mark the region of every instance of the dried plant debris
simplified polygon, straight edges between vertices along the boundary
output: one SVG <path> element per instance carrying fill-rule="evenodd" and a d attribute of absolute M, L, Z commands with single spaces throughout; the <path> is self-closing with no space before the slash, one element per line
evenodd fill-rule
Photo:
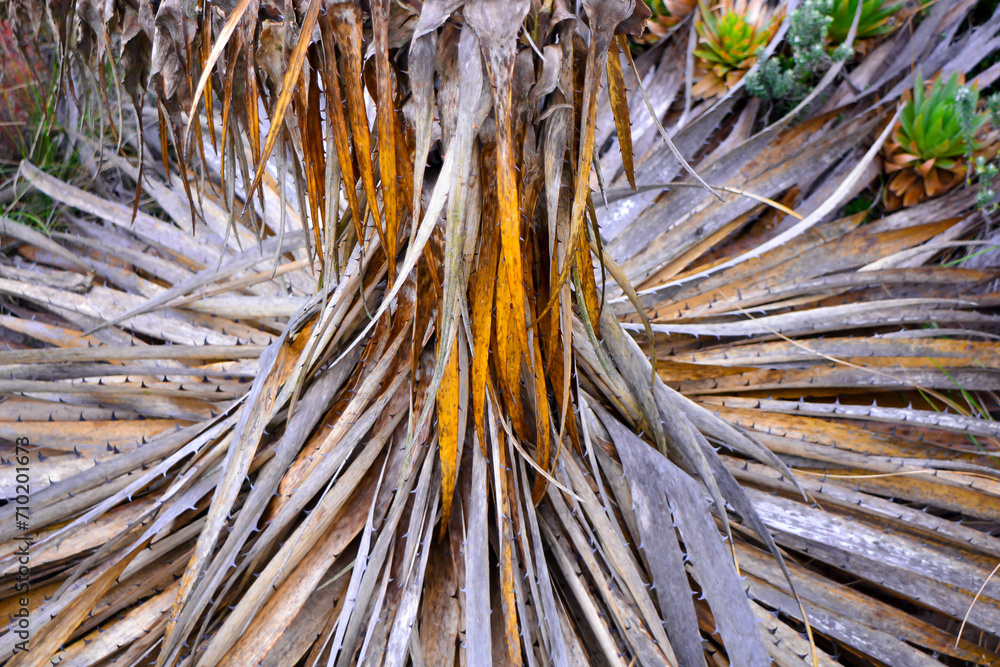
<path fill-rule="evenodd" d="M 746 95 L 742 78 L 763 57 L 783 57 L 793 3 L 743 0 L 643 4 L 634 0 L 340 0 L 197 2 L 0 2 L 21 38 L 53 44 L 63 68 L 63 108 L 79 108 L 74 144 L 91 179 L 71 186 L 26 161 L 19 177 L 60 207 L 51 235 L 6 216 L 0 262 L 0 445 L 2 609 L 30 624 L 0 632 L 0 659 L 11 665 L 637 665 L 1000 665 L 1000 425 L 1000 331 L 994 215 L 967 165 L 996 159 L 981 102 L 946 115 L 940 91 L 962 86 L 987 99 L 1000 73 L 994 58 L 1000 18 L 965 0 L 911 9 L 884 2 L 831 3 L 865 47 L 827 72 L 792 114 Z"/>

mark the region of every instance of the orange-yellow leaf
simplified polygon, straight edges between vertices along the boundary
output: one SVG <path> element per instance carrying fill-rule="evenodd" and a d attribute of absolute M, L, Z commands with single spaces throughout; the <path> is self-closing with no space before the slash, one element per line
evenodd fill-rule
<path fill-rule="evenodd" d="M 538 339 L 534 338 L 532 347 L 535 400 L 537 447 L 537 462 L 541 468 L 547 471 L 551 469 L 551 433 L 548 397 L 542 358 Z M 533 502 L 538 503 L 544 495 L 547 487 L 547 479 L 540 474 L 536 479 L 533 491 Z"/>
<path fill-rule="evenodd" d="M 400 189 L 398 196 L 405 209 L 412 215 L 413 199 L 413 178 L 414 166 L 410 154 L 411 149 L 407 142 L 398 114 L 394 114 L 395 138 L 395 144 L 400 150 L 395 150 L 397 179 Z"/>
<path fill-rule="evenodd" d="M 630 117 L 623 74 L 619 57 L 618 40 L 612 40 L 606 68 L 610 103 L 613 112 L 625 174 L 630 186 L 635 189 L 635 185 Z"/>
<path fill-rule="evenodd" d="M 459 351 L 453 347 L 448 359 L 441 383 L 437 393 L 438 433 L 439 452 L 442 478 L 442 503 L 441 536 L 445 534 L 448 526 L 455 485 L 457 468 L 459 409 Z"/>
<path fill-rule="evenodd" d="M 221 162 L 220 172 L 225 176 L 226 172 L 226 151 L 227 133 L 229 129 L 229 120 L 232 107 L 233 90 L 235 75 L 235 67 L 228 67 L 223 83 L 223 92 L 222 97 L 223 107 L 221 133 L 222 133 L 220 150 Z M 235 63 L 241 51 L 241 43 L 237 40 L 230 49 L 229 62 Z M 165 137 L 161 119 L 161 141 Z M 163 157 L 165 164 L 169 156 L 164 150 Z M 234 166 L 230 166 L 231 171 Z"/>
<path fill-rule="evenodd" d="M 525 437 L 525 432 L 521 402 L 521 368 L 522 350 L 516 328 L 518 320 L 524 326 L 523 305 L 521 313 L 516 312 L 509 289 L 509 283 L 502 278 L 508 261 L 505 255 L 500 262 L 496 287 L 496 324 L 497 360 L 498 372 L 501 385 L 501 395 L 511 417 L 515 432 L 521 437 Z"/>
<path fill-rule="evenodd" d="M 321 266 L 324 266 L 323 240 L 322 231 L 324 227 L 325 207 L 325 161 L 324 150 L 325 142 L 323 137 L 319 98 L 320 94 L 317 75 L 318 55 L 314 50 L 310 56 L 310 70 L 308 80 L 308 94 L 300 88 L 298 106 L 302 109 L 300 113 L 303 151 L 305 165 L 308 202 L 313 231 L 313 236 Z"/>
<path fill-rule="evenodd" d="M 157 107 L 160 145 L 164 147 L 168 146 L 167 128 L 165 116 L 164 117 L 162 104 L 158 102 Z M 162 162 L 167 179 L 168 186 L 171 182 L 170 175 L 172 171 L 169 162 L 169 152 L 166 150 L 162 150 L 161 153 Z"/>
<path fill-rule="evenodd" d="M 354 156 L 357 160 L 360 175 L 367 199 L 367 205 L 375 222 L 376 231 L 383 248 L 387 248 L 385 236 L 378 207 L 372 158 L 371 140 L 364 97 L 362 48 L 363 42 L 360 8 L 356 2 L 338 2 L 327 8 L 336 34 L 338 45 L 344 60 L 346 96 L 352 135 L 355 147 Z"/>
<path fill-rule="evenodd" d="M 579 245 L 583 229 L 586 203 L 590 193 L 590 176 L 595 137 L 598 89 L 596 74 L 599 70 L 595 39 L 592 39 L 586 56 L 585 73 L 585 85 L 583 90 L 581 115 L 584 124 L 579 143 L 571 212 L 569 236 L 565 240 L 571 249 L 575 248 Z M 568 261 L 562 268 L 556 282 L 552 287 L 550 300 L 543 312 L 552 307 L 558 298 L 562 287 L 566 282 L 575 263 Z M 581 272 L 587 269 L 581 266 Z M 601 54 L 606 58 L 607 52 Z"/>
<path fill-rule="evenodd" d="M 326 90 L 327 106 L 329 110 L 333 128 L 335 146 L 344 184 L 344 189 L 355 227 L 358 239 L 364 239 L 363 226 L 356 189 L 356 183 L 346 118 L 343 109 L 343 95 L 340 84 L 340 78 L 335 51 L 334 28 L 329 14 L 322 14 L 319 19 L 326 63 L 322 70 Z M 337 196 L 333 192 L 329 196 Z"/>
<path fill-rule="evenodd" d="M 212 27 L 211 16 L 208 12 L 207 4 L 207 0 L 202 0 L 202 59 L 201 63 L 203 72 L 207 70 L 212 48 Z M 204 94 L 205 106 L 209 121 L 208 123 L 210 138 L 213 148 L 218 151 L 218 146 L 212 112 L 213 108 L 211 77 L 206 82 Z"/>
<path fill-rule="evenodd" d="M 372 15 L 374 34 L 376 84 L 378 141 L 379 151 L 379 165 L 383 194 L 383 210 L 385 218 L 385 251 L 388 258 L 389 285 L 395 281 L 395 262 L 398 222 L 397 179 L 395 150 L 394 105 L 388 48 L 389 0 L 375 0 L 372 4 Z"/>
<path fill-rule="evenodd" d="M 189 112 L 186 136 L 197 117 L 196 108 L 199 99 L 209 83 L 211 76 L 212 69 L 225 48 L 250 5 L 252 0 L 240 0 L 228 17 L 219 36 L 218 41 L 214 44 L 208 57 L 203 63 L 202 73 L 195 93 L 192 97 L 192 107 Z M 162 112 L 160 117 L 161 135 L 164 134 Z M 162 151 L 165 161 L 167 158 L 166 150 Z M 235 58 L 230 58 L 228 63 L 235 63 Z M 226 95 L 226 100 L 231 99 L 230 95 Z M 166 141 L 164 140 L 161 145 L 166 146 Z M 168 168 L 166 174 L 171 173 Z M 311 35 L 311 28 L 308 34 Z M 161 139 L 166 139 L 162 135 Z"/>
<path fill-rule="evenodd" d="M 319 0 L 310 0 L 302 25 L 299 39 L 291 55 L 278 99 L 271 120 L 271 124 L 260 159 L 256 166 L 256 173 L 247 194 L 248 201 L 260 185 L 269 158 L 282 128 L 285 115 L 295 93 L 313 31 L 317 23 L 320 8 L 323 3 Z"/>
<path fill-rule="evenodd" d="M 583 289 L 584 304 L 589 314 L 590 321 L 597 336 L 601 337 L 600 322 L 600 300 L 597 289 L 595 276 L 591 259 L 589 243 L 584 233 L 580 238 L 580 242 L 576 249 L 576 260 Z"/>
<path fill-rule="evenodd" d="M 486 406 L 486 384 L 488 380 L 489 352 L 493 321 L 494 289 L 497 282 L 499 231 L 496 225 L 496 197 L 492 188 L 488 188 L 484 190 L 483 214 L 483 242 L 480 248 L 472 302 L 472 330 L 473 342 L 472 379 L 473 421 L 484 456 L 486 442 L 483 422 Z M 487 166 L 491 151 L 487 148 L 483 152 L 483 166 Z"/>

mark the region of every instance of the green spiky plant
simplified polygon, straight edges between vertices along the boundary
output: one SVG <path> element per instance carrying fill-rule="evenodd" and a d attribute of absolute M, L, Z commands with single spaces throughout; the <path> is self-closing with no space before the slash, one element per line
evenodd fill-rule
<path fill-rule="evenodd" d="M 956 72 L 946 81 L 940 79 L 926 87 L 922 75 L 918 71 L 912 91 L 907 93 L 905 103 L 897 126 L 884 148 L 885 170 L 891 177 L 887 187 L 886 204 L 890 210 L 905 206 L 911 206 L 924 199 L 941 195 L 961 184 L 966 177 L 971 156 L 984 146 L 977 137 L 987 123 L 988 115 L 977 110 L 979 95 L 977 86 L 965 87 Z"/>
<path fill-rule="evenodd" d="M 832 45 L 837 46 L 845 42 L 855 19 L 859 3 L 861 4 L 861 13 L 855 37 L 855 43 L 877 38 L 892 32 L 897 26 L 895 17 L 903 7 L 903 3 L 892 0 L 832 0 L 828 15 L 831 19 L 828 28 L 827 35 Z"/>
<path fill-rule="evenodd" d="M 763 0 L 722 0 L 710 6 L 700 0 L 700 10 L 696 24 L 699 39 L 694 53 L 698 70 L 698 80 L 692 89 L 692 94 L 699 98 L 710 98 L 721 94 L 736 84 L 756 62 L 757 53 L 769 43 L 780 25 L 783 14 L 780 10 L 765 4 Z"/>

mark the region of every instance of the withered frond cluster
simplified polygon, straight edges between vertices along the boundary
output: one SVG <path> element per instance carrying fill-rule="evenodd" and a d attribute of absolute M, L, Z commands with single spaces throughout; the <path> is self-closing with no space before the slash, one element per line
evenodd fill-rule
<path fill-rule="evenodd" d="M 294 1 L 7 0 L 5 12 L 25 33 L 54 43 L 65 94 L 99 137 L 74 136 L 91 184 L 71 186 L 25 161 L 21 177 L 64 207 L 65 228 L 48 236 L 8 218 L 2 221 L 13 259 L 0 264 L 5 352 L 0 352 L 0 438 L 30 438 L 31 521 L 17 525 L 15 503 L 0 508 L 3 609 L 17 612 L 18 549 L 31 538 L 30 653 L 12 630 L 0 635 L 0 654 L 11 666 L 62 665 L 672 665 L 999 664 L 1000 579 L 987 580 L 1000 555 L 996 406 L 1000 364 L 990 232 L 971 186 L 882 217 L 873 210 L 844 210 L 880 188 L 880 151 L 897 124 L 896 104 L 914 80 L 909 53 L 928 71 L 951 67 L 990 87 L 1000 70 L 982 64 L 1000 19 L 972 20 L 974 2 L 939 3 L 869 48 L 844 79 L 841 63 L 799 107 L 781 115 L 744 96 L 741 80 L 762 47 L 774 52 L 790 21 L 783 3 L 748 3 L 769 21 L 766 39 L 728 65 L 718 90 L 698 89 L 693 61 L 710 2 L 671 22 L 664 40 L 637 54 L 650 9 L 637 0 L 310 0 Z M 712 51 L 728 64 L 732 44 Z"/>

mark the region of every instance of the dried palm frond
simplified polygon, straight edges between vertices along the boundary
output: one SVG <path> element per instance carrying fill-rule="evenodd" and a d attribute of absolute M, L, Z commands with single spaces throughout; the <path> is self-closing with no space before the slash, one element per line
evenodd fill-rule
<path fill-rule="evenodd" d="M 135 117 L 107 104 L 122 143 L 102 134 L 77 145 L 92 176 L 89 191 L 68 185 L 26 161 L 22 178 L 65 208 L 63 231 L 47 236 L 7 218 L 1 222 L 9 257 L 1 264 L 2 326 L 0 429 L 4 459 L 31 470 L 30 518 L 18 525 L 17 476 L 1 478 L 13 502 L 2 508 L 3 607 L 16 615 L 27 595 L 30 653 L 15 631 L 0 635 L 0 654 L 11 665 L 438 665 L 836 665 L 999 664 L 1000 586 L 988 577 L 998 558 L 995 394 L 1000 388 L 994 269 L 960 265 L 983 224 L 968 188 L 871 222 L 841 208 L 879 178 L 876 158 L 890 133 L 906 73 L 874 52 L 829 94 L 830 106 L 798 124 L 757 128 L 761 107 L 732 98 L 686 114 L 668 146 L 663 121 L 683 102 L 683 44 L 669 43 L 632 63 L 624 35 L 640 32 L 649 10 L 627 0 L 585 0 L 579 15 L 571 2 L 312 0 L 273 7 L 283 20 L 248 1 L 227 6 L 143 1 L 81 8 L 66 24 L 55 10 L 36 17 L 64 44 L 86 36 L 66 57 L 77 82 L 109 58 Z M 977 68 L 994 26 L 965 24 L 968 8 L 935 11 L 906 53 L 933 37 L 930 56 Z M 682 154 L 726 199 L 683 180 Z M 854 96 L 868 85 L 886 87 L 879 105 Z M 29 19 L 36 6 L 10 1 L 7 13 Z M 21 577 L 17 552 L 28 543 L 31 568 Z"/>

